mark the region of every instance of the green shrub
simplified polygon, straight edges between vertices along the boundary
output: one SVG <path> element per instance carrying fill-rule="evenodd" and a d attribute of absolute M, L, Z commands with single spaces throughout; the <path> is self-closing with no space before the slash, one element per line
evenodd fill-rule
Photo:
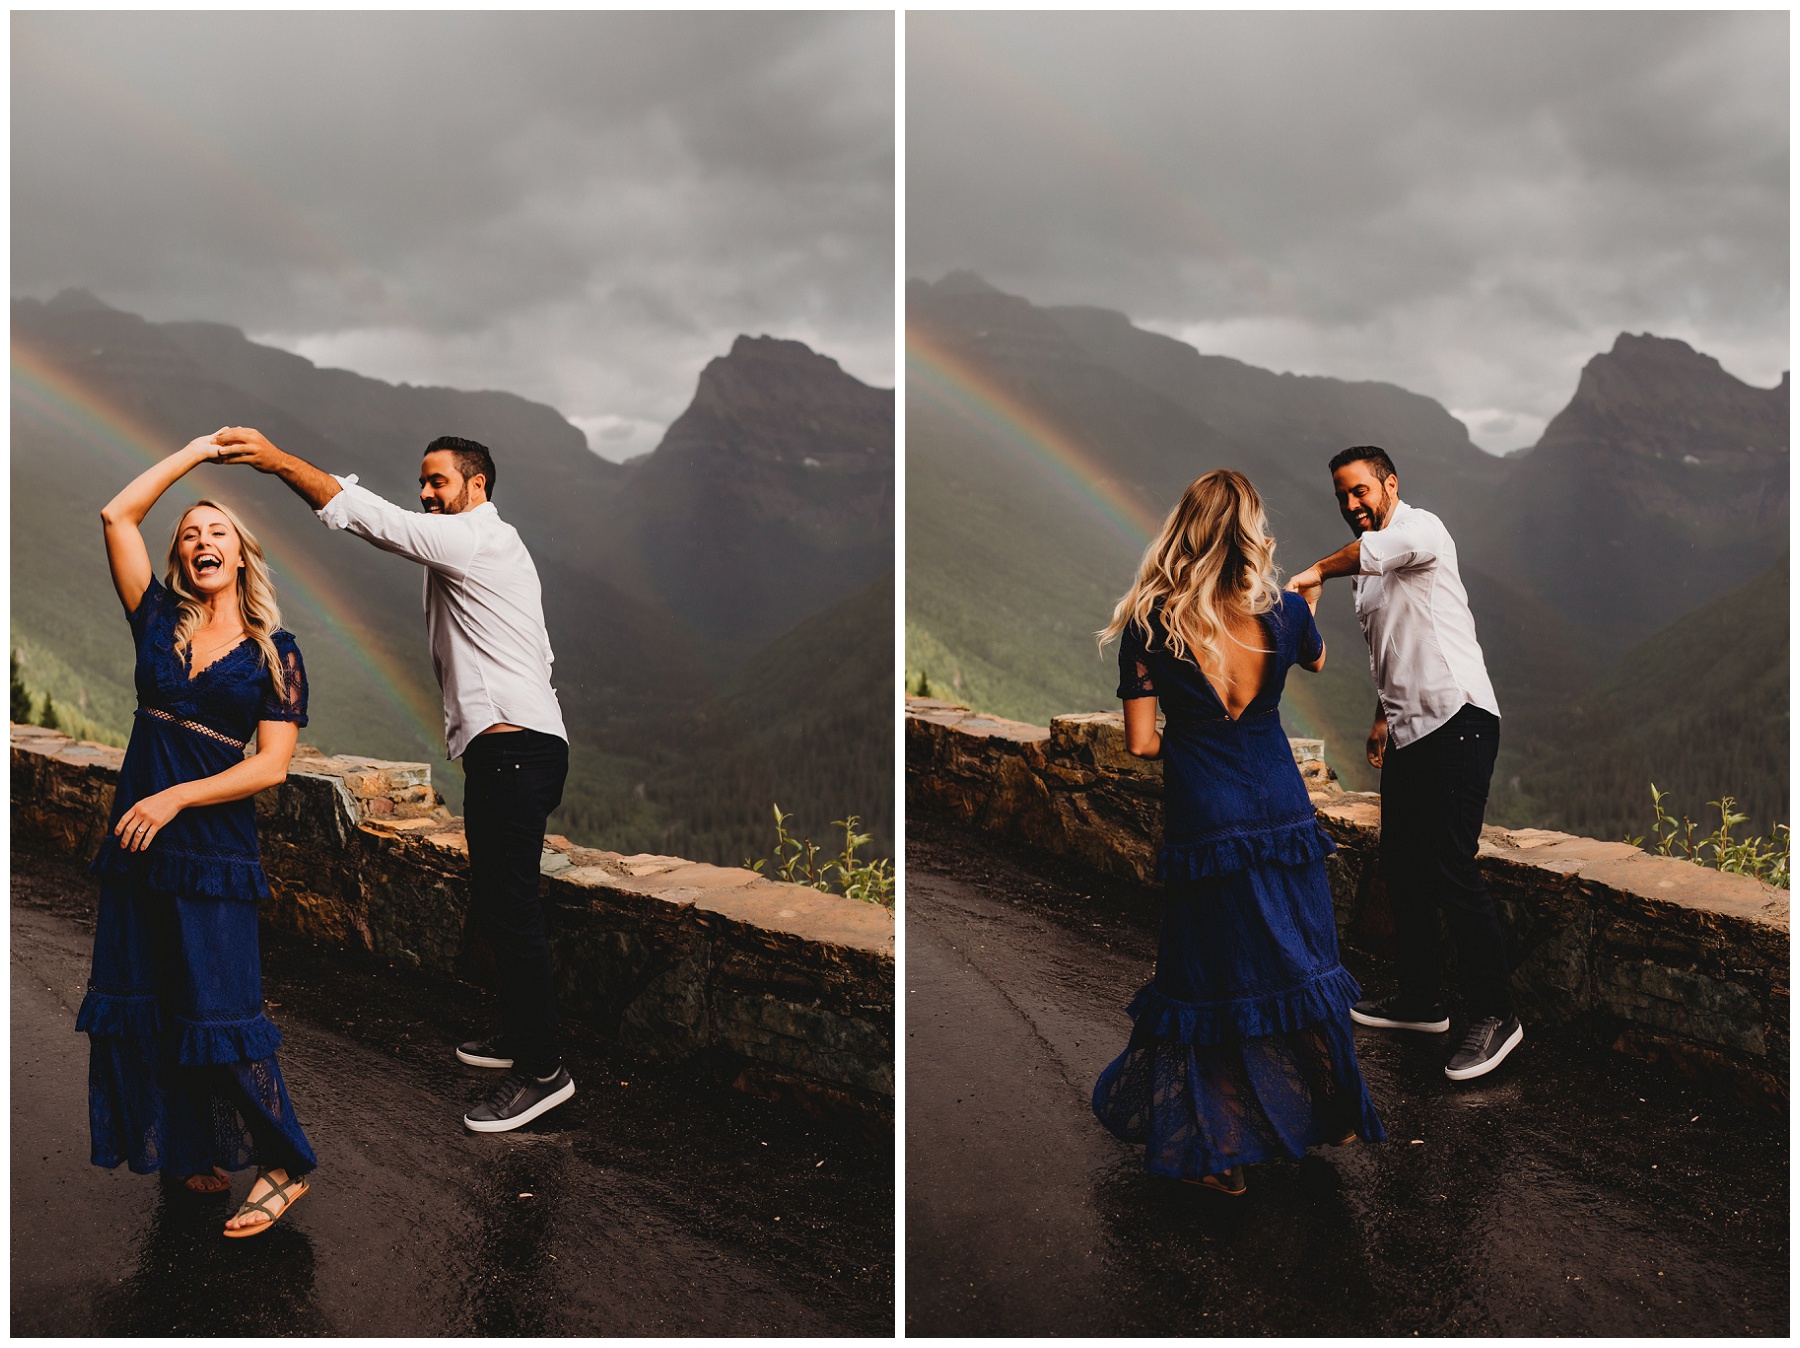
<path fill-rule="evenodd" d="M 1698 825 L 1684 814 L 1679 820 L 1665 811 L 1663 803 L 1669 795 L 1652 785 L 1656 840 L 1648 849 L 1659 855 L 1678 857 L 1728 873 L 1745 874 L 1785 890 L 1789 885 L 1790 828 L 1785 824 L 1774 824 L 1771 837 L 1732 838 L 1731 829 L 1747 821 L 1748 816 L 1734 812 L 1735 799 L 1729 795 L 1707 803 L 1720 811 L 1721 823 L 1712 833 L 1700 834 Z M 1646 840 L 1642 836 L 1625 839 L 1630 845 L 1643 847 Z"/>
<path fill-rule="evenodd" d="M 772 878 L 808 886 L 823 892 L 832 892 L 831 873 L 837 875 L 837 891 L 849 898 L 893 907 L 895 903 L 895 879 L 890 861 L 884 858 L 865 861 L 856 857 L 857 850 L 871 842 L 871 835 L 855 832 L 861 818 L 855 815 L 833 822 L 833 827 L 844 829 L 844 845 L 836 857 L 821 861 L 821 849 L 808 838 L 794 838 L 784 826 L 794 816 L 783 813 L 777 803 L 773 808 L 777 835 L 776 848 L 771 858 L 743 861 L 744 867 L 762 875 L 769 865 Z"/>

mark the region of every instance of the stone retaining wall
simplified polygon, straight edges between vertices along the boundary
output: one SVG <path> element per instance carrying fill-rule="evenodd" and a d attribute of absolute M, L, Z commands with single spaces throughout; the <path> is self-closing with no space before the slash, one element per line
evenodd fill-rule
<path fill-rule="evenodd" d="M 1577 1024 L 1622 1051 L 1669 1063 L 1688 1074 L 1727 1080 L 1749 1099 L 1785 1103 L 1788 1076 L 1789 894 L 1743 876 L 1728 875 L 1631 847 L 1551 831 L 1483 829 L 1479 859 L 1505 928 L 1522 1015 L 1539 1024 Z M 1126 754 L 1119 712 L 1058 717 L 1046 728 L 974 714 L 956 703 L 908 698 L 906 764 L 908 809 L 933 811 L 1142 883 L 1150 882 L 1161 834 L 1161 764 Z M 1341 849 L 1327 861 L 1341 937 L 1347 945 L 1381 957 L 1391 956 L 1393 929 L 1378 865 L 1379 795 L 1342 792 L 1317 741 L 1295 740 L 1295 749 L 1320 819 Z"/>
<path fill-rule="evenodd" d="M 738 1068 L 736 1085 L 759 1093 L 795 1095 L 812 1104 L 891 1114 L 894 1094 L 894 913 L 886 908 L 675 857 L 618 854 L 545 838 L 543 892 L 553 907 L 556 968 L 561 1004 L 638 1054 L 661 1061 L 706 1056 Z M 284 784 L 256 797 L 265 866 L 274 894 L 263 915 L 281 928 L 336 946 L 440 973 L 483 974 L 481 945 L 466 944 L 467 852 L 460 819 L 452 819 L 431 787 L 429 765 L 321 755 L 302 746 Z M 123 752 L 31 726 L 12 725 L 12 828 L 16 837 L 84 861 L 99 846 Z"/>

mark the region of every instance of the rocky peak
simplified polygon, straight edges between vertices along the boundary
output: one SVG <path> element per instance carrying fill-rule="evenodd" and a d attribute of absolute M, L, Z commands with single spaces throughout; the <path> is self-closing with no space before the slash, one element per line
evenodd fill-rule
<path fill-rule="evenodd" d="M 867 385 L 844 371 L 836 360 L 815 352 L 802 342 L 771 337 L 739 335 L 727 356 L 714 358 L 701 373 L 692 408 L 726 420 L 792 415 L 800 408 L 813 417 L 823 409 L 856 410 L 881 406 L 891 395 Z"/>
<path fill-rule="evenodd" d="M 64 288 L 45 304 L 46 310 L 59 314 L 98 313 L 118 313 L 122 312 L 104 302 L 84 288 Z"/>
<path fill-rule="evenodd" d="M 929 288 L 933 294 L 940 297 L 963 295 L 1001 295 L 1005 293 L 987 282 L 973 271 L 965 269 L 952 270 Z"/>
<path fill-rule="evenodd" d="M 653 480 L 669 472 L 690 472 L 698 454 L 714 465 L 762 463 L 786 468 L 815 467 L 855 460 L 859 472 L 879 465 L 879 471 L 891 472 L 893 449 L 893 390 L 870 387 L 843 370 L 835 360 L 815 352 L 801 342 L 764 336 L 739 336 L 726 356 L 715 358 L 703 369 L 693 402 L 671 426 L 656 450 L 632 471 L 640 481 Z"/>
<path fill-rule="evenodd" d="M 1788 446 L 1787 377 L 1773 388 L 1759 388 L 1732 376 L 1715 358 L 1695 350 L 1682 340 L 1622 332 L 1609 352 L 1593 357 L 1583 369 L 1574 398 L 1547 427 L 1539 446 L 1599 438 L 1631 450 L 1667 455 L 1778 453 Z"/>

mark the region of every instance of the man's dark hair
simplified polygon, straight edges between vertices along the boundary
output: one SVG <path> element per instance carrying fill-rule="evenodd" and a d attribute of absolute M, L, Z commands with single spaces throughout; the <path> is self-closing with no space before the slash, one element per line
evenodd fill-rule
<path fill-rule="evenodd" d="M 439 436 L 428 445 L 426 454 L 446 449 L 452 453 L 458 470 L 466 480 L 478 474 L 484 475 L 486 497 L 490 500 L 494 499 L 496 484 L 496 472 L 492 455 L 486 446 L 472 440 L 453 436 Z"/>
<path fill-rule="evenodd" d="M 1366 462 L 1370 464 L 1378 480 L 1384 482 L 1390 476 L 1397 476 L 1397 471 L 1388 453 L 1379 446 L 1366 445 L 1347 448 L 1334 455 L 1329 462 L 1328 469 L 1333 473 L 1345 465 L 1356 462 Z"/>

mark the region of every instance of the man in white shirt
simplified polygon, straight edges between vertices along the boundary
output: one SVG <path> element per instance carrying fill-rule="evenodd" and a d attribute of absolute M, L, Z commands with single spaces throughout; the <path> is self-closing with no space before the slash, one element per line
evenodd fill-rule
<path fill-rule="evenodd" d="M 1455 545 L 1439 517 L 1400 501 L 1397 473 L 1387 452 L 1372 445 L 1343 450 L 1329 461 L 1340 511 L 1358 538 L 1291 579 L 1288 586 L 1312 600 L 1330 576 L 1355 576 L 1356 611 L 1371 651 L 1371 670 L 1381 698 L 1367 745 L 1368 761 L 1382 771 L 1380 862 L 1395 923 L 1400 993 L 1356 1004 L 1351 1017 L 1363 1025 L 1443 1034 L 1451 1025 L 1442 1003 L 1438 913 L 1441 909 L 1452 937 L 1470 1025 L 1463 1043 L 1444 1068 L 1448 1077 L 1459 1081 L 1491 1073 L 1524 1038 L 1512 1001 L 1504 936 L 1475 858 L 1498 744 L 1499 712 L 1459 573 Z"/>
<path fill-rule="evenodd" d="M 276 447 L 252 428 L 230 428 L 217 434 L 221 462 L 243 463 L 283 479 L 332 529 L 344 529 L 424 567 L 424 606 L 433 666 L 443 692 L 448 755 L 463 760 L 471 910 L 493 943 L 501 980 L 502 1030 L 458 1047 L 456 1056 L 468 1065 L 510 1069 L 498 1087 L 464 1116 L 471 1131 L 494 1132 L 515 1129 L 571 1098 L 575 1089 L 558 1051 L 555 988 L 546 914 L 537 892 L 546 819 L 560 802 L 568 768 L 567 734 L 550 677 L 552 661 L 536 568 L 516 530 L 501 519 L 491 500 L 497 475 L 490 451 L 474 441 L 442 436 L 428 446 L 419 471 L 421 513 L 404 509 L 359 486 L 355 475 L 337 478 Z"/>

